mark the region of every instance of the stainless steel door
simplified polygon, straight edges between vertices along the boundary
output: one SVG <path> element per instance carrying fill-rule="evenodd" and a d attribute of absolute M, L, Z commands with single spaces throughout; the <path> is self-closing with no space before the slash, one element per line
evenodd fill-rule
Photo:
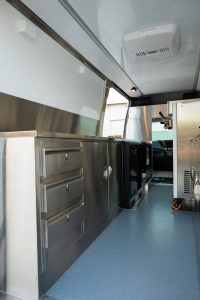
<path fill-rule="evenodd" d="M 86 232 L 94 226 L 107 215 L 108 211 L 108 181 L 104 176 L 104 171 L 108 161 L 107 154 L 107 142 L 101 141 L 96 142 L 84 141 L 83 144 L 83 161 L 84 191 L 85 213 L 85 228 Z"/>
<path fill-rule="evenodd" d="M 200 169 L 200 139 L 199 138 L 191 140 L 190 145 L 190 168 L 189 181 L 188 179 L 190 190 L 190 197 L 194 204 L 196 205 L 193 205 L 193 224 L 195 241 L 196 249 L 196 253 L 198 269 L 199 273 L 200 271 L 200 208 L 199 189 Z"/>
<path fill-rule="evenodd" d="M 173 152 L 174 166 L 175 177 L 174 186 L 174 193 L 175 197 L 179 198 L 190 199 L 190 192 L 188 192 L 188 187 L 186 184 L 188 181 L 188 175 L 190 171 L 190 162 L 192 157 L 193 164 L 198 164 L 198 149 L 192 146 L 192 153 L 190 153 L 190 140 L 198 136 L 199 134 L 199 127 L 200 123 L 199 121 L 200 101 L 195 101 L 189 100 L 189 102 L 186 101 L 181 103 L 177 103 L 174 109 L 173 113 L 176 118 L 174 135 L 175 135 Z"/>
<path fill-rule="evenodd" d="M 108 158 L 109 156 L 109 162 L 108 160 L 109 165 L 112 169 L 112 172 L 109 178 L 109 213 L 112 216 L 116 215 L 119 210 L 120 202 L 122 202 L 122 184 L 123 180 L 122 173 L 122 145 L 119 141 L 119 143 L 110 142 L 108 145 L 109 153 Z"/>

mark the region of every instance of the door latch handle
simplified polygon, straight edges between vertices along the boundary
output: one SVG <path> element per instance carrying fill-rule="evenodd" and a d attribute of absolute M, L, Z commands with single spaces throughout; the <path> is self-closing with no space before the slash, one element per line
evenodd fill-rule
<path fill-rule="evenodd" d="M 110 165 L 106 166 L 108 165 L 104 166 L 103 173 L 103 177 L 107 180 L 111 177 L 112 173 L 112 167 Z"/>

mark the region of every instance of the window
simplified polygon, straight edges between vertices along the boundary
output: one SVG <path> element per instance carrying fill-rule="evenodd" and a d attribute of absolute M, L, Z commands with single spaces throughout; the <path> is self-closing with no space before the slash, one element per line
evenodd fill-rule
<path fill-rule="evenodd" d="M 152 141 L 163 140 L 173 140 L 173 130 L 171 130 L 165 129 L 163 124 L 160 124 L 160 122 L 153 122 L 152 125 Z"/>
<path fill-rule="evenodd" d="M 126 116 L 129 104 L 128 100 L 122 95 L 113 88 L 110 88 L 106 106 L 104 121 L 103 132 L 103 136 L 106 137 L 118 137 L 123 138 L 124 129 Z"/>

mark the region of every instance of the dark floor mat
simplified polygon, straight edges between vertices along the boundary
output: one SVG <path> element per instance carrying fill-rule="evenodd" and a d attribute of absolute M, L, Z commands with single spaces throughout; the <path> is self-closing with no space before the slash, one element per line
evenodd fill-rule
<path fill-rule="evenodd" d="M 158 183 L 169 184 L 173 184 L 173 178 L 167 177 L 153 177 L 153 178 L 151 182 L 152 183 Z"/>

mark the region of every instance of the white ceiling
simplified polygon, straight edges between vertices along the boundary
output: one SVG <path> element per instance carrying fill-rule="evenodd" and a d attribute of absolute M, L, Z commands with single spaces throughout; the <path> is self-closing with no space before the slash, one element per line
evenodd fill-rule
<path fill-rule="evenodd" d="M 195 89 L 197 81 L 200 44 L 200 0 L 142 0 L 68 0 L 69 5 L 70 4 L 99 40 L 136 84 L 143 94 L 151 94 L 176 91 L 191 90 Z M 177 24 L 179 28 L 181 37 L 181 47 L 177 54 L 172 57 L 159 60 L 154 60 L 139 62 L 135 63 L 133 58 L 125 51 L 123 57 L 123 37 L 125 33 L 163 24 L 170 24 L 172 23 Z M 200 79 L 197 86 L 200 90 Z"/>

